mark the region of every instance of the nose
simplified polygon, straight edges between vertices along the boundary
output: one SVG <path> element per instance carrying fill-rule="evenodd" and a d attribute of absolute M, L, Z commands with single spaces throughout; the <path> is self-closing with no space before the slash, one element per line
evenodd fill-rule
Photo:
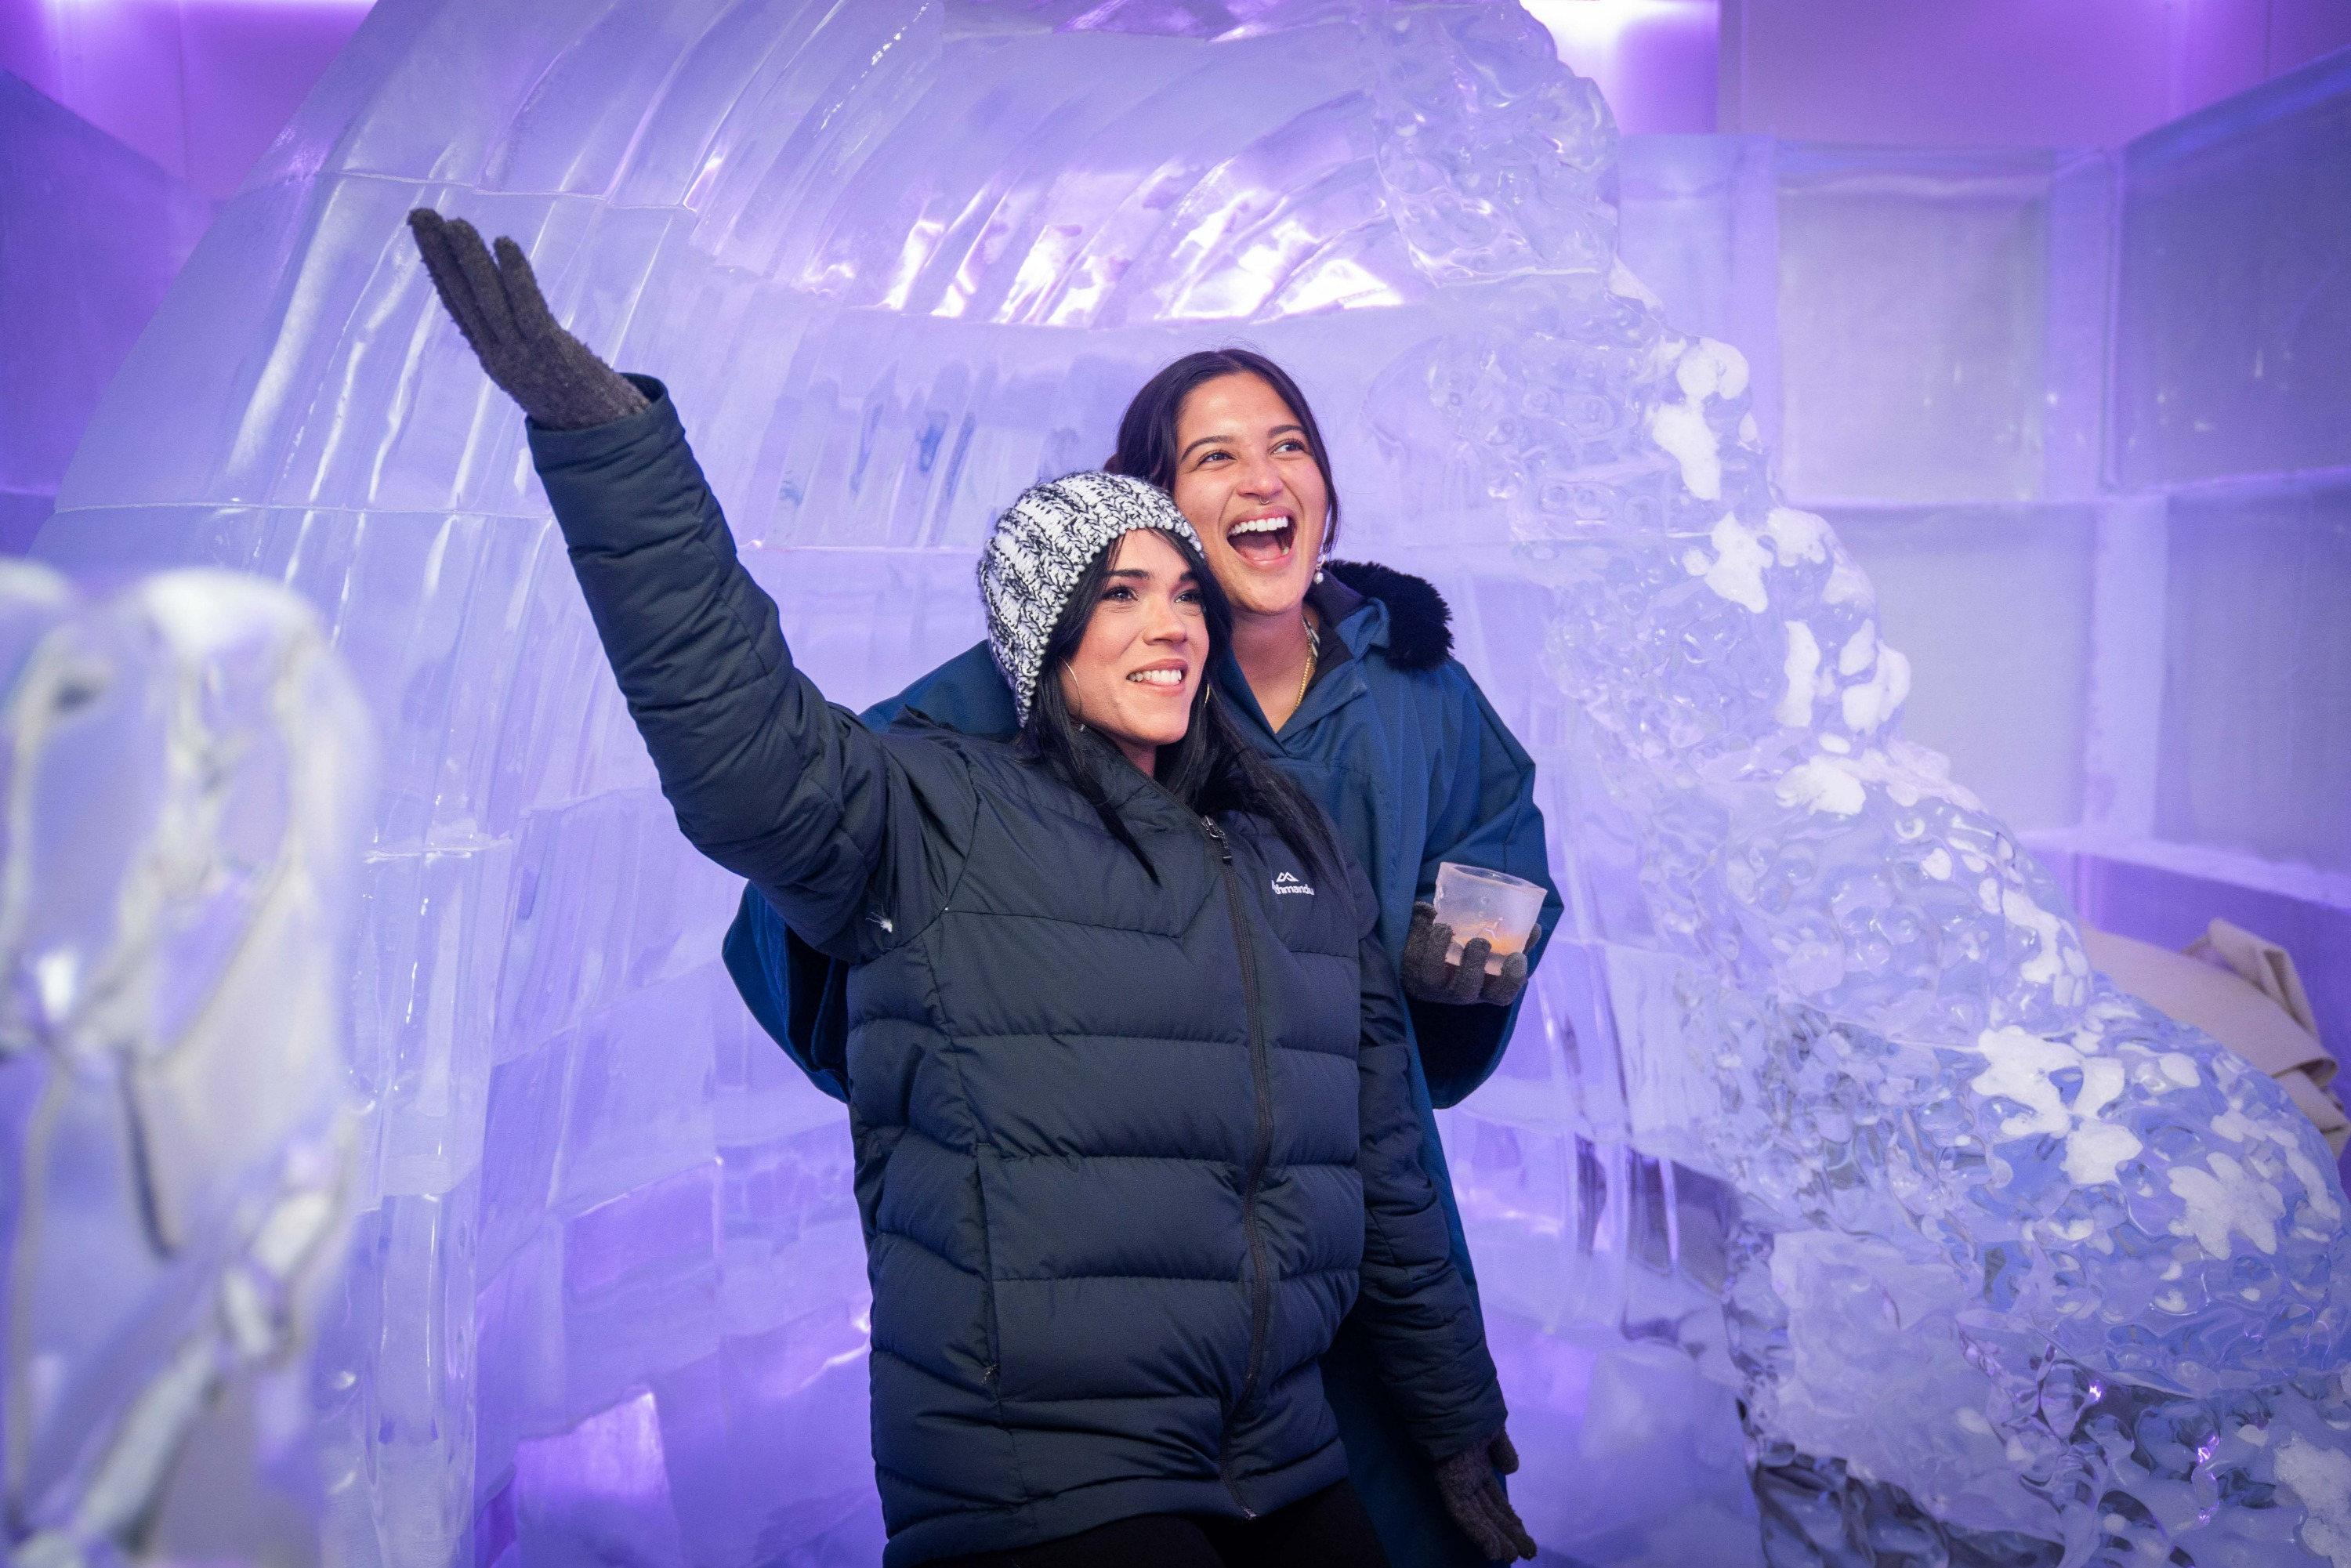
<path fill-rule="evenodd" d="M 1259 451 L 1249 454 L 1241 460 L 1245 465 L 1238 487 L 1240 494 L 1253 501 L 1260 503 L 1270 502 L 1283 492 L 1285 486 L 1280 467 L 1270 453 Z"/>
<path fill-rule="evenodd" d="M 1144 640 L 1150 644 L 1181 647 L 1189 641 L 1191 624 L 1179 611 L 1172 596 L 1155 596 L 1151 602 L 1150 614 L 1144 631 Z"/>

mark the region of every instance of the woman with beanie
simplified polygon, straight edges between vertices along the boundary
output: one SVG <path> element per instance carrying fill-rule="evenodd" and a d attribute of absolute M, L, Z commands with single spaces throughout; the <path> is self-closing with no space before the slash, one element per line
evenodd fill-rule
<path fill-rule="evenodd" d="M 1021 721 L 1009 742 L 912 726 L 882 736 L 831 707 L 792 663 L 772 603 L 746 573 L 662 387 L 613 373 L 549 317 L 519 248 L 419 211 L 411 219 L 437 289 L 489 372 L 530 413 L 530 445 L 604 648 L 688 840 L 748 883 L 818 949 L 847 964 L 844 1071 L 872 1293 L 872 1431 L 892 1566 L 922 1563 L 1186 1564 L 1385 1562 L 1353 1490 L 1317 1365 L 1342 1318 L 1360 1301 L 1375 1357 L 1458 1521 L 1499 1555 L 1534 1555 L 1497 1479 L 1505 1411 L 1474 1303 L 1449 1257 L 1442 1210 L 1419 1161 L 1405 1027 L 1369 888 L 1311 801 L 1234 734 L 1202 676 L 1230 631 L 1230 613 L 1184 516 L 1151 485 L 1083 474 L 1030 490 L 999 517 L 980 565 L 991 643 Z"/>
<path fill-rule="evenodd" d="M 1530 758 L 1451 652 L 1447 607 L 1426 581 L 1376 565 L 1328 560 L 1341 510 L 1325 446 L 1308 400 L 1280 365 L 1248 350 L 1228 349 L 1186 355 L 1153 376 L 1127 408 L 1109 467 L 1168 491 L 1193 526 L 1237 618 L 1232 658 L 1217 661 L 1208 676 L 1236 729 L 1327 810 L 1369 876 L 1380 908 L 1379 939 L 1402 975 L 1416 1051 L 1409 1087 L 1422 1128 L 1422 1161 L 1446 1210 L 1455 1266 L 1477 1289 L 1432 1112 L 1466 1097 L 1499 1062 L 1531 964 L 1559 919 Z M 1468 1568 L 1488 1553 L 1457 1529 L 1353 1322 L 1343 1324 L 1322 1371 L 1357 1485 L 1390 1556 L 1402 1568 Z M 790 932 L 771 904 L 750 893 L 726 943 L 729 966 L 751 1009 L 820 1085 L 838 1095 L 841 969 Z M 1529 947 L 1488 977 L 1482 944 L 1447 964 L 1450 937 L 1428 902 L 1440 862 L 1497 869 L 1544 886 L 1548 897 Z M 877 729 L 909 715 L 971 735 L 1012 735 L 1019 727 L 1011 692 L 984 643 L 944 664 L 863 716 Z"/>

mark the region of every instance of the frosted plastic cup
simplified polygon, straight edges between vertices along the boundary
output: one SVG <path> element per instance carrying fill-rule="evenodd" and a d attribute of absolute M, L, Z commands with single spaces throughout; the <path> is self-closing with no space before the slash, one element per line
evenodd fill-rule
<path fill-rule="evenodd" d="M 1483 936 L 1490 945 L 1486 971 L 1499 974 L 1504 958 L 1524 949 L 1535 927 L 1546 894 L 1540 885 L 1492 870 L 1442 862 L 1437 879 L 1435 899 L 1436 921 L 1452 928 L 1448 962 L 1458 964 L 1467 943 Z"/>

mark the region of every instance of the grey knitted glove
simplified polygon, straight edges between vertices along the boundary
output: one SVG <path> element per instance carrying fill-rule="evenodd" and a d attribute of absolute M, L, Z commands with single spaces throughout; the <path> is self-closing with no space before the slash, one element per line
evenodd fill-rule
<path fill-rule="evenodd" d="M 1440 1463 L 1435 1471 L 1439 1491 L 1453 1520 L 1489 1561 L 1534 1560 L 1539 1550 L 1510 1502 L 1499 1477 L 1516 1472 L 1520 1460 L 1504 1428 L 1499 1430 L 1489 1438 Z"/>
<path fill-rule="evenodd" d="M 645 396 L 556 322 L 543 299 L 528 260 L 511 238 L 497 238 L 495 259 L 474 227 L 463 220 L 445 222 L 434 209 L 418 208 L 409 214 L 409 225 L 440 298 L 492 381 L 511 396 L 538 424 L 549 429 L 581 429 L 629 416 L 650 406 Z"/>
<path fill-rule="evenodd" d="M 1499 972 L 1487 975 L 1484 967 L 1490 955 L 1490 944 L 1483 937 L 1466 943 L 1458 964 L 1447 959 L 1453 935 L 1449 925 L 1437 923 L 1433 904 L 1416 902 L 1403 956 L 1401 981 L 1407 994 L 1424 1001 L 1454 1004 L 1483 1003 L 1506 1006 L 1516 1000 L 1526 984 L 1527 966 L 1524 952 L 1506 956 Z"/>

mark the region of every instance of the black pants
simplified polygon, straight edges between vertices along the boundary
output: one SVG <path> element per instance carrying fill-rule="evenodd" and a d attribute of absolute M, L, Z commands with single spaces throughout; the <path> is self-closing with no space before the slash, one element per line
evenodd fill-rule
<path fill-rule="evenodd" d="M 1291 1568 L 1301 1563 L 1322 1568 L 1388 1568 L 1388 1561 L 1353 1486 L 1343 1480 L 1290 1506 L 1251 1521 L 1193 1515 L 1155 1514 L 1122 1520 L 1071 1536 L 1014 1551 L 967 1555 L 935 1561 L 929 1568 Z"/>

